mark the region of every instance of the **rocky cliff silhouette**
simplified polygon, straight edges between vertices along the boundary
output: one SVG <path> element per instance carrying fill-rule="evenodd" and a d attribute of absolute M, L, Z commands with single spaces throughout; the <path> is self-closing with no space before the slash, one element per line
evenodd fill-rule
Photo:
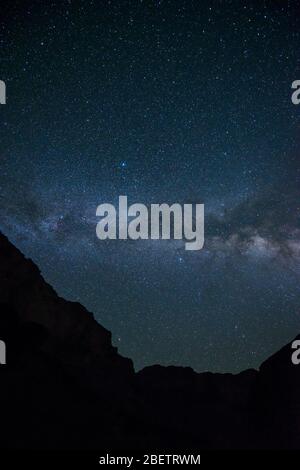
<path fill-rule="evenodd" d="M 63 449 L 140 450 L 144 449 L 179 450 L 260 448 L 300 448 L 300 366 L 292 365 L 290 344 L 262 364 L 259 370 L 248 370 L 236 375 L 228 374 L 196 373 L 190 368 L 151 366 L 135 374 L 131 360 L 121 357 L 111 343 L 111 334 L 94 320 L 93 316 L 80 304 L 64 300 L 45 282 L 35 264 L 10 243 L 6 237 L 0 234 L 0 338 L 7 344 L 7 365 L 0 365 L 0 404 L 1 410 L 0 449 Z"/>

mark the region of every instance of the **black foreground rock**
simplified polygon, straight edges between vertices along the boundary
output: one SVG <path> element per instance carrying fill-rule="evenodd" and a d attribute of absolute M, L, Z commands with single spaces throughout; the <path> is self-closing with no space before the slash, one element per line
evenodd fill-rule
<path fill-rule="evenodd" d="M 135 374 L 132 361 L 121 356 L 111 343 L 111 333 L 96 322 L 91 314 L 82 305 L 61 299 L 42 277 L 37 266 L 10 243 L 6 237 L 0 234 L 0 339 L 5 341 L 7 349 L 7 365 L 0 365 L 0 404 L 1 410 L 0 449 L 41 449 L 158 450 L 182 450 L 264 448 L 300 448 L 300 368 L 291 363 L 291 346 L 287 345 L 262 364 L 259 371 L 247 370 L 237 375 L 228 374 L 196 373 L 191 368 L 151 366 Z"/>

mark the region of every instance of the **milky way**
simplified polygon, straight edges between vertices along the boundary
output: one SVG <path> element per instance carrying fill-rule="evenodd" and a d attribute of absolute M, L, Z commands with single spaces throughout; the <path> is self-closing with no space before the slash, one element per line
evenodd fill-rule
<path fill-rule="evenodd" d="M 153 363 L 188 365 L 198 370 L 235 371 L 258 366 L 268 355 L 300 332 L 299 309 L 300 305 L 299 142 L 300 108 L 291 103 L 291 83 L 300 77 L 300 21 L 296 12 L 297 3 L 207 1 L 110 1 L 16 2 L 5 7 L 3 26 L 0 31 L 0 77 L 7 85 L 7 104 L 0 107 L 1 169 L 0 180 L 0 229 L 28 256 L 38 264 L 46 280 L 52 284 L 60 295 L 83 303 L 103 325 L 112 331 L 114 343 L 123 354 L 133 358 L 137 369 Z M 98 240 L 96 236 L 96 207 L 102 203 L 117 203 L 119 195 L 127 195 L 129 203 L 205 203 L 205 246 L 198 252 L 187 252 L 181 240 Z"/>

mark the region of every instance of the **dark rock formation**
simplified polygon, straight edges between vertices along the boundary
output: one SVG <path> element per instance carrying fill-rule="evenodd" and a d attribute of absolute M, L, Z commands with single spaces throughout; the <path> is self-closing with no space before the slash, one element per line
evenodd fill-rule
<path fill-rule="evenodd" d="M 193 450 L 225 448 L 300 448 L 300 368 L 291 364 L 291 349 L 289 344 L 265 362 L 258 371 L 249 370 L 236 375 L 228 374 L 196 373 L 189 368 L 152 366 L 134 374 L 132 361 L 121 357 L 111 343 L 111 334 L 94 320 L 93 316 L 82 305 L 59 298 L 55 292 L 43 279 L 38 269 L 31 260 L 27 259 L 0 233 L 0 338 L 7 343 L 7 365 L 0 365 L 0 402 L 1 410 L 0 449 L 131 449 Z"/>

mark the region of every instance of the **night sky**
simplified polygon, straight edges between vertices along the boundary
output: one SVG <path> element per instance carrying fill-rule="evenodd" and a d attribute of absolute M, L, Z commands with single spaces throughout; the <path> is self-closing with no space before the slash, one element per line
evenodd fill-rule
<path fill-rule="evenodd" d="M 300 22 L 298 1 L 70 1 L 43 2 L 12 1 L 1 7 L 0 42 L 0 77 L 7 85 L 7 104 L 0 107 L 0 228 L 23 252 L 37 263 L 44 277 L 60 295 L 85 305 L 102 325 L 112 331 L 113 342 L 122 354 L 133 358 L 136 369 L 155 363 L 190 366 L 199 371 L 237 371 L 258 365 L 278 348 L 300 333 L 300 306 L 299 141 L 300 107 L 291 103 L 291 83 L 300 78 Z M 205 247 L 199 251 L 185 251 L 183 241 L 144 241 L 98 240 L 96 236 L 96 207 L 102 203 L 117 203 L 119 195 L 127 195 L 130 203 L 205 203 Z"/>

